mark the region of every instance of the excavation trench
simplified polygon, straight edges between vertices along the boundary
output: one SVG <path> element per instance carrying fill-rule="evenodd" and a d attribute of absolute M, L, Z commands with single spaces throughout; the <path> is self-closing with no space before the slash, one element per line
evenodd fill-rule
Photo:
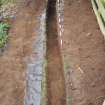
<path fill-rule="evenodd" d="M 46 105 L 65 105 L 65 100 L 66 102 L 65 97 L 66 96 L 65 93 L 65 88 L 64 74 L 63 70 L 62 61 L 61 57 L 59 44 L 58 40 L 57 23 L 56 5 L 56 0 L 50 0 L 48 1 L 47 14 L 46 24 L 47 26 L 47 63 L 48 61 L 47 70 L 47 86 L 48 100 L 48 104 Z"/>

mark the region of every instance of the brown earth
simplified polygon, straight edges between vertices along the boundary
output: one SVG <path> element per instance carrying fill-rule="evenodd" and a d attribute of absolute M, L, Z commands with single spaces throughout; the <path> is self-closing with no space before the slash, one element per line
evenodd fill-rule
<path fill-rule="evenodd" d="M 65 18 L 64 23 L 64 27 L 65 31 L 63 37 L 63 42 L 64 42 L 63 46 L 63 50 L 65 61 L 65 65 L 67 72 L 66 78 L 67 82 L 67 92 L 70 98 L 71 96 L 72 100 L 72 105 L 102 105 L 102 103 L 105 98 L 105 52 L 104 39 L 102 34 L 96 21 L 96 18 L 92 9 L 91 1 L 89 0 L 65 0 L 65 5 L 64 16 Z"/>
<path fill-rule="evenodd" d="M 65 31 L 63 37 L 63 51 L 65 62 L 65 68 L 67 73 L 66 78 L 67 82 L 67 93 L 72 99 L 72 105 L 102 105 L 102 103 L 105 98 L 105 54 L 104 39 L 101 33 L 94 14 L 92 8 L 90 0 L 65 0 L 65 9 L 64 16 L 65 18 L 64 23 L 64 27 Z M 9 35 L 9 40 L 8 47 L 0 58 L 0 105 L 23 105 L 24 96 L 25 82 L 26 62 L 32 52 L 32 46 L 35 39 L 35 35 L 38 28 L 38 16 L 40 15 L 43 8 L 42 0 L 25 0 L 25 3 L 23 3 L 15 20 L 13 20 L 11 29 Z M 50 7 L 50 11 L 48 12 L 47 29 L 47 58 L 48 66 L 47 68 L 48 72 L 47 76 L 48 100 L 48 105 L 65 105 L 65 99 L 66 95 L 65 90 L 65 86 L 63 68 L 61 56 L 59 47 L 58 42 L 57 25 L 56 18 L 56 13 L 54 8 L 54 4 Z"/>
<path fill-rule="evenodd" d="M 32 52 L 32 47 L 33 43 L 35 40 L 35 35 L 37 34 L 37 30 L 39 25 L 38 17 L 41 13 L 41 10 L 43 10 L 43 6 L 44 2 L 41 2 L 44 0 L 25 0 L 24 4 L 23 2 L 21 7 L 19 4 L 19 12 L 20 13 L 17 13 L 16 19 L 12 20 L 11 29 L 9 33 L 9 40 L 7 49 L 4 51 L 3 55 L 0 56 L 0 105 L 23 105 L 24 97 L 25 81 L 26 63 L 27 59 Z"/>
<path fill-rule="evenodd" d="M 48 11 L 47 24 L 47 85 L 48 101 L 47 105 L 66 105 L 66 100 L 65 85 L 64 76 L 62 62 L 60 51 L 59 45 L 58 43 L 58 39 L 57 26 L 56 11 L 55 6 L 56 4 L 55 0 L 49 0 L 48 6 L 48 10 L 47 13 Z"/>

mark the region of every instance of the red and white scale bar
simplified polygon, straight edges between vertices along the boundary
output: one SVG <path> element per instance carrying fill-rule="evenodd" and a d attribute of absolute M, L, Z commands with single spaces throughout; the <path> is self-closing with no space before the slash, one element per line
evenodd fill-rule
<path fill-rule="evenodd" d="M 62 13 L 63 7 L 63 2 L 65 1 L 61 0 L 58 0 L 57 2 L 58 16 L 58 20 L 59 32 L 60 40 L 61 50 L 63 46 L 63 42 L 62 35 L 64 31 L 63 24 L 63 17 L 61 11 Z"/>

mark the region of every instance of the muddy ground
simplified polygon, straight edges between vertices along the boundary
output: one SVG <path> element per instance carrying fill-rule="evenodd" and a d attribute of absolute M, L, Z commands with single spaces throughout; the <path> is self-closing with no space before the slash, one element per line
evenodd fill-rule
<path fill-rule="evenodd" d="M 104 39 L 102 34 L 97 23 L 96 18 L 92 9 L 92 6 L 90 0 L 66 0 L 65 2 L 64 19 L 65 17 L 64 24 L 64 28 L 63 43 L 64 41 L 63 47 L 63 51 L 65 60 L 64 62 L 65 64 L 65 68 L 67 73 L 66 78 L 67 92 L 68 96 L 69 104 L 71 103 L 74 105 L 102 105 L 102 103 L 105 98 L 105 52 Z"/>

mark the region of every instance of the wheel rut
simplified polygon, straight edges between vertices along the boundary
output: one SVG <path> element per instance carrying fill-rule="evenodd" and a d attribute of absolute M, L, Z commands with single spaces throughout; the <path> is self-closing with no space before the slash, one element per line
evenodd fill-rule
<path fill-rule="evenodd" d="M 57 22 L 56 5 L 56 0 L 50 0 L 48 1 L 47 14 L 46 24 L 47 26 L 47 65 L 48 63 L 47 68 L 47 89 L 48 97 L 48 101 L 47 105 L 65 105 L 66 101 L 66 95 L 65 86 L 64 75 L 62 61 L 60 50 L 58 38 L 57 26 Z"/>

